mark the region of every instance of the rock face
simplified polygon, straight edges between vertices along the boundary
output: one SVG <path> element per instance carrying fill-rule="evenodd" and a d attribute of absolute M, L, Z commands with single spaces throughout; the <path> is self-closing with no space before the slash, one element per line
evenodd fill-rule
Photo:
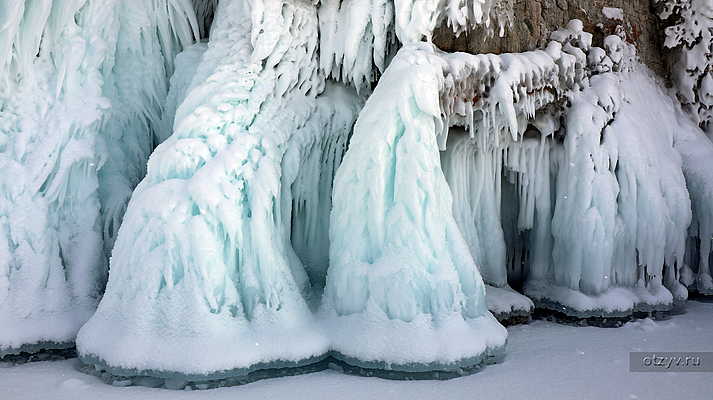
<path fill-rule="evenodd" d="M 448 51 L 463 51 L 473 53 L 490 53 L 521 52 L 541 47 L 547 42 L 549 33 L 565 25 L 570 20 L 575 18 L 583 21 L 587 31 L 594 33 L 594 43 L 599 46 L 603 37 L 617 32 L 617 27 L 621 26 L 626 34 L 627 41 L 636 44 L 640 59 L 661 76 L 667 75 L 663 52 L 663 26 L 655 14 L 650 0 L 509 0 L 514 2 L 514 17 L 511 28 L 506 29 L 504 36 L 490 35 L 481 30 L 457 38 L 444 26 L 438 29 L 434 35 L 433 41 L 442 49 Z M 624 16 L 624 21 L 614 19 L 612 13 L 603 13 L 605 7 L 622 9 Z"/>

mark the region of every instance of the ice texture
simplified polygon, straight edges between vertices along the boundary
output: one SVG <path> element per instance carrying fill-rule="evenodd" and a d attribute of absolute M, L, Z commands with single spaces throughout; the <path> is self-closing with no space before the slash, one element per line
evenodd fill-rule
<path fill-rule="evenodd" d="M 669 22 L 671 26 L 667 27 L 665 31 L 665 46 L 673 49 L 672 78 L 676 85 L 679 99 L 688 109 L 700 125 L 707 133 L 709 137 L 713 137 L 713 0 L 656 0 L 661 18 Z"/>
<path fill-rule="evenodd" d="M 435 28 L 446 23 L 457 36 L 477 26 L 486 27 L 486 32 L 493 33 L 495 29 L 502 36 L 506 27 L 513 23 L 513 0 L 322 0 L 319 11 L 320 29 L 320 66 L 327 76 L 351 84 L 361 91 L 369 90 L 371 83 L 377 81 L 397 49 L 397 41 L 405 44 L 418 42 L 426 38 L 429 42 Z"/>
<path fill-rule="evenodd" d="M 168 135 L 162 121 L 169 85 L 169 78 L 173 72 L 175 55 L 185 47 L 191 45 L 197 37 L 198 29 L 190 0 L 154 0 L 141 2 L 117 1 L 114 12 L 118 14 L 118 28 L 115 54 L 112 60 L 111 70 L 105 74 L 103 89 L 104 95 L 111 101 L 112 107 L 103 119 L 99 151 L 103 157 L 103 163 L 99 171 L 99 184 L 102 208 L 104 243 L 107 256 L 111 253 L 130 195 L 146 173 L 146 163 L 156 144 Z"/>
<path fill-rule="evenodd" d="M 454 110 L 453 99 L 473 98 L 480 74 L 487 74 L 492 66 L 489 56 L 449 55 L 440 52 L 431 45 L 423 43 L 404 46 L 395 57 L 361 112 L 347 153 L 335 179 L 331 231 L 330 264 L 322 307 L 322 313 L 332 337 L 334 350 L 354 363 L 361 363 L 365 366 L 387 364 L 391 369 L 445 368 L 466 364 L 496 351 L 504 345 L 507 334 L 487 310 L 484 284 L 454 217 L 451 193 L 440 165 L 440 151 L 448 128 L 447 115 Z"/>
<path fill-rule="evenodd" d="M 564 121 L 565 134 L 563 148 L 554 152 L 556 176 L 552 234 L 554 239 L 551 268 L 542 275 L 528 279 L 524 292 L 541 304 L 575 316 L 603 315 L 626 315 L 634 311 L 666 310 L 687 297 L 687 292 L 679 283 L 685 259 L 687 230 L 691 221 L 691 204 L 680 153 L 676 150 L 675 141 L 679 131 L 692 128 L 679 126 L 676 116 L 676 107 L 643 66 L 632 64 L 632 49 L 617 36 L 609 36 L 604 41 L 605 49 L 589 48 L 588 54 L 599 53 L 594 57 L 588 57 L 593 74 L 589 87 L 570 95 L 571 106 Z M 608 68 L 602 69 L 590 63 L 596 59 Z"/>
<path fill-rule="evenodd" d="M 80 332 L 76 344 L 83 360 L 103 365 L 111 371 L 208 377 L 224 374 L 242 375 L 257 369 L 308 364 L 329 352 L 329 340 L 312 315 L 305 299 L 310 283 L 296 248 L 309 268 L 321 269 L 328 223 L 319 220 L 330 207 L 331 171 L 337 166 L 360 103 L 349 89 L 326 83 L 318 68 L 318 27 L 316 6 L 299 0 L 270 1 L 224 0 L 219 3 L 208 46 L 196 69 L 191 87 L 176 111 L 174 133 L 151 154 L 147 175 L 132 195 L 112 256 L 109 283 L 96 313 Z M 290 235 L 299 234 L 294 247 Z"/>
<path fill-rule="evenodd" d="M 182 15 L 178 10 L 188 1 L 137 2 L 130 7 L 129 2 L 86 0 L 5 0 L 0 8 L 0 165 L 3 171 L 0 179 L 0 301 L 0 355 L 29 348 L 70 346 L 78 329 L 90 316 L 102 291 L 106 276 L 106 260 L 103 249 L 106 233 L 118 228 L 120 217 L 106 216 L 119 214 L 132 189 L 131 176 L 139 174 L 152 145 L 150 123 L 163 101 L 161 94 L 167 81 L 164 56 L 170 54 L 180 39 L 192 40 L 189 6 Z"/>

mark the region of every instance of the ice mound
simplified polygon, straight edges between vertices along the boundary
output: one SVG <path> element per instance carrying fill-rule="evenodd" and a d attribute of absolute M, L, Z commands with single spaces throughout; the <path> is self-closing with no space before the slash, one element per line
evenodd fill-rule
<path fill-rule="evenodd" d="M 105 294 L 96 313 L 80 332 L 76 343 L 82 361 L 112 375 L 208 382 L 220 379 L 247 377 L 258 371 L 303 367 L 320 361 L 329 351 L 329 340 L 313 316 L 306 302 L 310 281 L 290 239 L 294 229 L 305 234 L 295 240 L 303 258 L 316 261 L 308 267 L 320 268 L 325 245 L 306 248 L 307 239 L 327 237 L 328 223 L 320 222 L 321 209 L 330 209 L 331 175 L 341 155 L 360 103 L 349 89 L 326 83 L 317 68 L 317 15 L 315 6 L 301 1 L 268 1 L 226 0 L 219 3 L 208 46 L 195 71 L 187 94 L 176 111 L 174 133 L 158 147 L 149 160 L 147 175 L 133 194 L 112 255 L 111 273 Z"/>

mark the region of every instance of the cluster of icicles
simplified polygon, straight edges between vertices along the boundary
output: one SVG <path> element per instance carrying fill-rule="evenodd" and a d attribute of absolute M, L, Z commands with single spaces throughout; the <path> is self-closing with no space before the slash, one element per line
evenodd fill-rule
<path fill-rule="evenodd" d="M 445 54 L 426 41 L 439 24 L 448 24 L 456 35 L 480 24 L 502 28 L 512 20 L 509 0 L 249 0 L 55 1 L 51 7 L 36 7 L 37 2 L 13 0 L 0 29 L 0 54 L 12 54 L 0 69 L 0 167 L 14 172 L 0 179 L 0 355 L 71 346 L 74 340 L 84 365 L 111 383 L 202 388 L 241 383 L 272 376 L 314 371 L 335 362 L 348 371 L 392 377 L 451 377 L 470 372 L 503 356 L 507 333 L 494 316 L 529 315 L 535 305 L 578 317 L 628 315 L 636 311 L 668 310 L 686 299 L 688 288 L 713 292 L 708 262 L 713 226 L 713 176 L 705 167 L 713 152 L 712 144 L 636 66 L 633 47 L 615 35 L 596 48 L 578 20 L 553 34 L 545 50 L 499 55 Z M 649 92 L 636 92 L 636 85 L 653 88 L 661 108 L 646 121 L 638 121 L 636 107 Z M 112 254 L 107 283 L 105 250 Z M 509 286 L 523 287 L 526 297 Z"/>

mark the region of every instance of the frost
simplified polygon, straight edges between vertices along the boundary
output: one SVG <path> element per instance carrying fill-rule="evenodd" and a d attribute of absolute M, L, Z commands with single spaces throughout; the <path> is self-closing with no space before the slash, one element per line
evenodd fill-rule
<path fill-rule="evenodd" d="M 468 294 L 432 294 L 429 301 L 423 300 L 449 271 L 463 267 L 452 254 L 460 254 L 450 227 L 455 220 L 475 262 L 487 284 L 506 289 L 510 280 L 525 280 L 525 292 L 543 307 L 557 307 L 577 316 L 626 314 L 635 311 L 667 310 L 688 296 L 679 281 L 685 274 L 686 238 L 691 219 L 691 202 L 684 174 L 694 174 L 685 167 L 674 143 L 678 129 L 674 118 L 676 107 L 638 65 L 633 47 L 617 36 L 605 37 L 602 49 L 592 45 L 592 35 L 582 31 L 582 23 L 576 20 L 551 35 L 553 40 L 544 51 L 496 56 L 441 53 L 426 44 L 405 46 L 400 50 L 361 113 L 350 148 L 335 181 L 335 208 L 332 218 L 332 257 L 325 300 L 338 318 L 348 320 L 358 314 L 408 321 L 423 313 L 432 313 L 436 321 L 441 310 L 425 308 L 436 298 L 468 298 Z M 359 201 L 347 201 L 343 194 L 358 187 Z M 703 262 L 700 281 L 706 286 L 708 265 Z M 345 298 L 329 294 L 338 288 L 352 293 Z M 453 193 L 452 208 L 442 204 L 451 202 L 443 193 Z M 441 168 L 450 187 L 442 187 Z M 434 158 L 436 148 L 443 151 L 440 161 Z M 407 284 L 395 278 L 408 273 Z M 342 351 L 358 352 L 345 343 Z M 702 243 L 702 252 L 709 252 L 708 244 Z"/>

